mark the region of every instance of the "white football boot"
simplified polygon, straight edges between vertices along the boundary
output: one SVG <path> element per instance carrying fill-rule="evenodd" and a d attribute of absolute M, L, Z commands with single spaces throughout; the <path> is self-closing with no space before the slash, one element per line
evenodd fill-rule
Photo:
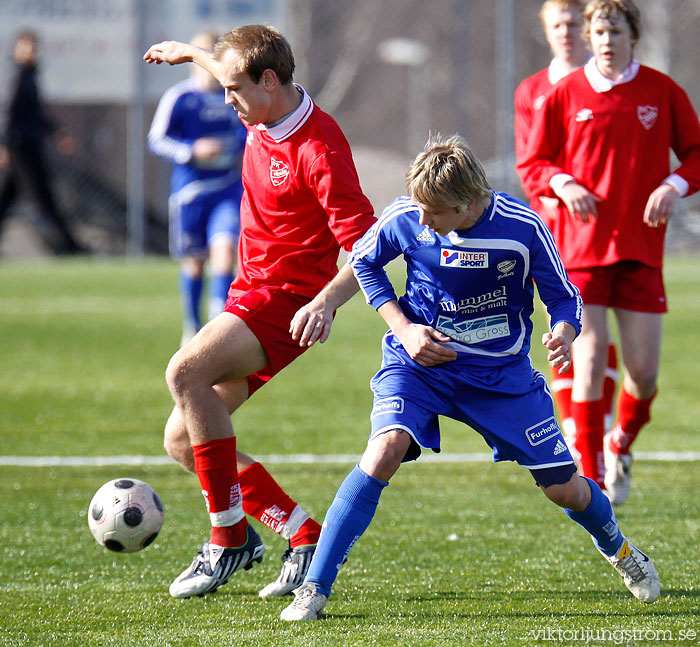
<path fill-rule="evenodd" d="M 277 579 L 264 587 L 259 593 L 260 598 L 264 598 L 272 596 L 281 596 L 289 594 L 296 589 L 301 586 L 308 571 L 314 553 L 316 548 L 316 544 L 291 548 L 291 546 L 286 550 L 282 557 L 283 564 L 281 572 Z"/>
<path fill-rule="evenodd" d="M 616 555 L 610 556 L 603 555 L 606 559 L 618 572 L 622 577 L 626 586 L 637 599 L 645 603 L 654 603 L 660 595 L 660 581 L 652 560 L 625 538 Z"/>
<path fill-rule="evenodd" d="M 322 615 L 322 610 L 327 601 L 327 596 L 318 593 L 316 585 L 312 583 L 306 583 L 294 591 L 295 598 L 293 602 L 280 613 L 280 619 L 287 621 L 312 620 L 318 620 Z"/>
<path fill-rule="evenodd" d="M 632 454 L 619 454 L 613 453 L 610 443 L 610 434 L 606 434 L 604 446 L 605 452 L 605 475 L 604 482 L 607 496 L 613 505 L 618 506 L 624 504 L 629 495 L 631 487 L 631 472 Z"/>
<path fill-rule="evenodd" d="M 170 596 L 177 598 L 188 598 L 194 596 L 201 596 L 216 591 L 218 587 L 226 583 L 235 572 L 242 569 L 249 570 L 256 563 L 261 563 L 265 548 L 259 535 L 252 527 L 248 525 L 246 542 L 243 546 L 236 548 L 225 548 L 204 542 L 189 567 L 182 572 L 172 583 L 169 588 Z"/>

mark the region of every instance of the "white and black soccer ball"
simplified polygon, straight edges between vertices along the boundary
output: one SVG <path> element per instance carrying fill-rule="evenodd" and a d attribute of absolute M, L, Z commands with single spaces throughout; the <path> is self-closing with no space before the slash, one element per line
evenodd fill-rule
<path fill-rule="evenodd" d="M 88 511 L 88 524 L 93 535 L 98 543 L 108 549 L 117 552 L 133 552 L 141 550 L 153 542 L 161 529 L 164 517 L 163 506 L 158 495 L 152 487 L 141 480 L 130 478 L 121 478 L 107 482 L 97 490 L 90 503 Z"/>

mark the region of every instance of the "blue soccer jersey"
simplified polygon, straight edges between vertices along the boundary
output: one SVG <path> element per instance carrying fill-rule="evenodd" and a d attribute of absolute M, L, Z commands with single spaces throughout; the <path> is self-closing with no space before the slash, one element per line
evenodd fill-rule
<path fill-rule="evenodd" d="M 455 340 L 444 345 L 471 359 L 474 364 L 487 367 L 502 365 L 515 356 L 527 356 L 530 346 L 535 281 L 542 300 L 547 307 L 553 327 L 560 321 L 569 322 L 579 333 L 582 304 L 577 288 L 569 282 L 549 230 L 532 210 L 519 200 L 507 194 L 493 192 L 491 203 L 477 223 L 467 230 L 450 232 L 447 236 L 441 236 L 419 223 L 420 211 L 407 197 L 398 198 L 389 206 L 371 229 L 355 245 L 349 260 L 368 303 L 376 309 L 388 300 L 396 299 L 395 292 L 383 268 L 390 261 L 403 254 L 407 267 L 406 293 L 398 300 L 402 310 L 412 322 L 431 326 Z"/>
<path fill-rule="evenodd" d="M 225 103 L 223 90 L 199 90 L 193 80 L 189 79 L 175 85 L 164 94 L 157 108 L 148 137 L 149 149 L 155 154 L 171 162 L 173 166 L 169 204 L 170 222 L 170 249 L 174 256 L 203 256 L 214 238 L 225 237 L 235 243 L 240 231 L 239 207 L 242 194 L 241 163 L 247 132 L 235 111 Z M 196 140 L 205 137 L 215 138 L 222 146 L 221 154 L 206 160 L 194 160 L 193 147 Z"/>
<path fill-rule="evenodd" d="M 376 308 L 397 297 L 383 267 L 402 254 L 407 264 L 406 293 L 398 300 L 403 312 L 412 322 L 431 326 L 453 339 L 443 345 L 458 352 L 457 360 L 426 368 L 413 361 L 391 330 L 384 336 L 382 369 L 373 377 L 374 406 L 370 417 L 373 435 L 393 428 L 408 431 L 420 446 L 440 450 L 438 415 L 445 415 L 465 423 L 477 430 L 494 450 L 494 460 L 514 460 L 533 470 L 571 464 L 572 459 L 555 420 L 552 401 L 543 375 L 533 369 L 529 357 L 535 282 L 551 317 L 552 327 L 562 321 L 569 322 L 579 333 L 582 302 L 578 291 L 568 280 L 549 230 L 528 206 L 508 194 L 493 192 L 490 205 L 472 227 L 441 236 L 420 223 L 420 210 L 405 196 L 394 201 L 362 239 L 356 242 L 349 260 L 369 304 Z"/>
<path fill-rule="evenodd" d="M 157 108 L 148 137 L 148 145 L 151 152 L 173 163 L 174 167 L 171 182 L 171 193 L 176 193 L 188 186 L 191 193 L 205 192 L 209 186 L 221 187 L 223 177 L 235 183 L 240 177 L 240 160 L 244 149 L 247 132 L 235 111 L 225 103 L 223 89 L 202 91 L 197 88 L 192 78 L 174 85 L 162 97 Z M 192 160 L 192 150 L 194 142 L 203 137 L 215 137 L 222 145 L 221 155 L 204 162 Z"/>

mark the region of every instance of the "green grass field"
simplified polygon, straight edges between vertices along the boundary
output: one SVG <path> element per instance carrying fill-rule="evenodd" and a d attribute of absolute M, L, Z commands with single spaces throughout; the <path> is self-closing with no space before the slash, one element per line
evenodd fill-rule
<path fill-rule="evenodd" d="M 256 591 L 277 575 L 284 543 L 265 529 L 261 529 L 268 551 L 262 565 L 235 577 L 214 596 L 181 601 L 170 599 L 166 586 L 190 560 L 198 543 L 206 537 L 207 517 L 196 480 L 176 466 L 20 467 L 0 464 L 0 646 L 11 646 L 428 645 L 666 644 L 700 642 L 698 557 L 700 472 L 697 463 L 638 460 L 635 465 L 633 494 L 617 514 L 624 531 L 654 558 L 662 580 L 662 599 L 649 607 L 634 601 L 584 533 L 541 495 L 528 474 L 513 464 L 420 462 L 402 468 L 384 494 L 376 518 L 342 570 L 324 622 L 288 625 L 277 618 L 289 600 L 259 600 Z M 175 264 L 165 259 L 139 262 L 79 260 L 0 264 L 0 430 L 4 456 L 162 456 L 162 427 L 171 407 L 163 372 L 179 341 L 180 323 Z M 330 341 L 306 354 L 258 394 L 234 417 L 241 449 L 259 455 L 299 453 L 360 455 L 365 445 L 371 396 L 367 383 L 379 364 L 379 339 L 385 328 L 380 318 L 357 297 L 340 311 Z M 696 258 L 670 258 L 666 270 L 671 312 L 666 318 L 660 387 L 652 421 L 636 445 L 639 452 L 700 452 L 699 344 L 700 282 Z M 93 492 L 104 482 L 122 475 L 148 480 L 165 502 L 165 525 L 157 541 L 145 551 L 129 555 L 110 554 L 95 543 L 87 527 L 86 509 Z M 321 518 L 351 464 L 270 463 L 267 467 L 312 515 Z M 445 421 L 442 448 L 447 452 L 485 452 L 487 448 L 474 432 Z M 544 352 L 535 346 L 534 362 L 543 369 Z M 535 340 L 544 326 L 539 311 Z"/>

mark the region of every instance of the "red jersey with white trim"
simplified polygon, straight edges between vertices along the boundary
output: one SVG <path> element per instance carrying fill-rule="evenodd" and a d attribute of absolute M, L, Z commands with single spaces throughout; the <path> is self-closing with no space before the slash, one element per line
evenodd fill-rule
<path fill-rule="evenodd" d="M 554 85 L 550 79 L 550 65 L 522 81 L 516 89 L 514 96 L 514 128 L 516 164 L 518 164 L 524 159 L 530 134 L 535 118 L 536 113 L 540 111 L 544 103 L 545 97 Z M 551 228 L 551 214 L 558 206 L 559 200 L 542 196 L 526 194 L 532 209 L 538 213 L 547 226 Z M 545 208 L 543 201 L 547 201 L 549 208 Z"/>
<path fill-rule="evenodd" d="M 585 224 L 571 216 L 562 204 L 552 230 L 565 266 L 571 269 L 610 265 L 623 260 L 636 260 L 652 267 L 662 267 L 665 226 L 651 228 L 642 221 L 648 197 L 670 174 L 670 148 L 682 163 L 674 172 L 689 182 L 691 194 L 700 188 L 700 122 L 685 92 L 669 76 L 641 65 L 636 76 L 605 91 L 595 91 L 586 73 L 588 65 L 572 73 L 553 87 L 536 117 L 524 160 L 517 167 L 527 194 L 555 196 L 549 184 L 551 178 L 560 173 L 568 174 L 602 200 L 597 204 L 598 218 Z"/>
<path fill-rule="evenodd" d="M 516 162 L 518 163 L 524 158 L 531 129 L 533 125 L 536 113 L 542 108 L 546 94 L 550 91 L 553 86 L 549 78 L 549 66 L 524 79 L 517 87 L 514 94 L 514 129 Z"/>
<path fill-rule="evenodd" d="M 349 145 L 338 125 L 331 117 L 315 106 L 305 91 L 300 105 L 282 124 L 269 128 L 261 125 L 249 127 L 243 162 L 242 175 L 244 190 L 241 206 L 241 234 L 239 242 L 239 267 L 237 276 L 232 284 L 230 294 L 262 285 L 277 286 L 296 294 L 312 298 L 336 275 L 340 247 L 349 251 L 355 241 L 363 235 L 375 221 L 371 204 L 362 192 Z"/>

